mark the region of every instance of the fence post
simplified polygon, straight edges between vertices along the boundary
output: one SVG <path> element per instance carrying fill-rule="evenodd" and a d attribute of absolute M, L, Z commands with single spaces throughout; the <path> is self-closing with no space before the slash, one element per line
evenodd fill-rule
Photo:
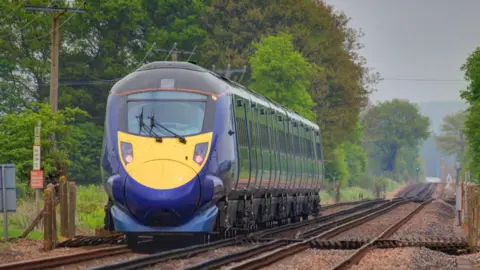
<path fill-rule="evenodd" d="M 58 195 L 56 190 L 53 184 L 49 184 L 50 188 L 51 186 L 52 194 L 51 204 L 52 212 L 51 210 L 52 214 L 51 218 L 52 220 L 52 248 L 55 248 L 58 240 L 57 233 L 57 218 L 56 203 Z"/>
<path fill-rule="evenodd" d="M 77 191 L 76 187 L 75 182 L 69 182 L 68 185 L 68 201 L 69 199 L 68 207 L 69 205 L 68 214 L 68 237 L 71 238 L 75 237 L 76 228 L 75 225 L 76 205 L 76 191 Z"/>
<path fill-rule="evenodd" d="M 478 205 L 480 201 L 479 197 L 480 193 L 479 193 L 476 185 L 475 184 L 474 198 L 474 202 L 470 206 L 471 211 L 473 214 L 473 222 L 472 226 L 473 230 L 472 241 L 473 239 L 472 246 L 472 252 L 477 252 L 478 250 L 477 246 L 478 240 L 478 227 L 479 218 Z"/>
<path fill-rule="evenodd" d="M 477 219 L 476 208 L 478 207 L 477 204 L 477 193 L 476 186 L 474 185 L 468 185 L 467 188 L 467 193 L 466 195 L 469 207 L 465 210 L 467 210 L 467 218 L 468 238 L 468 242 L 471 252 L 475 252 L 477 243 L 477 233 L 478 223 L 476 226 Z"/>
<path fill-rule="evenodd" d="M 47 187 L 44 191 L 44 210 L 45 208 L 44 217 L 44 250 L 52 250 L 53 246 L 52 239 L 52 211 L 52 191 L 50 187 Z"/>
<path fill-rule="evenodd" d="M 60 202 L 60 228 L 61 236 L 64 237 L 68 237 L 68 185 L 67 180 L 65 176 L 61 176 L 63 177 L 60 177 L 60 189 L 59 187 L 60 192 L 59 196 Z"/>

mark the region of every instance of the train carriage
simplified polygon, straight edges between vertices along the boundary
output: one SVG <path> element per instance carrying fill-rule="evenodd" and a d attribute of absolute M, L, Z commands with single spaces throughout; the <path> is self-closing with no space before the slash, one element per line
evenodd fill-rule
<path fill-rule="evenodd" d="M 116 83 L 111 90 L 107 102 L 104 139 L 102 155 L 102 173 L 109 200 L 106 209 L 105 228 L 132 235 L 151 234 L 168 232 L 219 233 L 226 236 L 299 220 L 318 213 L 320 200 L 319 193 L 323 178 L 323 167 L 320 131 L 317 125 L 272 101 L 238 84 L 194 64 L 186 62 L 154 62 L 145 65 Z"/>

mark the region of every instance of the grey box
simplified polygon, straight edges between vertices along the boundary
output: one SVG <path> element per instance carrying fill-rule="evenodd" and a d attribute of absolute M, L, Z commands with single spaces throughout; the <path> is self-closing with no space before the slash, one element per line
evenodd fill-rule
<path fill-rule="evenodd" d="M 0 165 L 0 211 L 5 211 L 4 202 L 4 194 L 6 194 L 6 208 L 7 212 L 16 212 L 16 186 L 15 169 L 15 165 L 11 164 Z M 5 191 L 3 190 L 5 186 Z"/>

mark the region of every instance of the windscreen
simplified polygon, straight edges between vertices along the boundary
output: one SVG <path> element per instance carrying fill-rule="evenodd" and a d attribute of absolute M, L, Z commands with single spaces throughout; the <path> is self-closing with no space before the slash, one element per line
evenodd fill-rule
<path fill-rule="evenodd" d="M 207 97 L 201 94 L 175 91 L 154 91 L 129 95 L 127 103 L 128 117 L 128 132 L 134 134 L 145 136 L 154 136 L 150 129 L 157 135 L 163 137 L 171 137 L 172 134 L 160 126 L 165 127 L 177 134 L 181 136 L 187 136 L 201 133 L 204 121 Z M 143 121 L 143 127 L 141 128 L 141 121 Z"/>

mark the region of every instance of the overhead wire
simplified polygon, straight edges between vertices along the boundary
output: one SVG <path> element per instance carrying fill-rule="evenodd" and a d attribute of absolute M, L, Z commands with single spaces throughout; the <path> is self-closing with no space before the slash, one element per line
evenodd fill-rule
<path fill-rule="evenodd" d="M 37 19 L 38 19 L 40 15 L 47 10 L 54 1 L 55 0 L 51 0 L 46 7 L 35 16 L 32 20 L 22 27 L 18 29 L 12 29 L 14 30 L 10 33 L 6 35 L 2 36 L 0 36 L 0 38 L 4 38 L 13 35 L 17 30 L 17 32 L 23 29 L 24 29 L 31 24 Z"/>
<path fill-rule="evenodd" d="M 139 68 L 150 55 L 153 50 L 156 46 L 156 42 L 154 42 L 150 48 L 146 53 L 144 57 L 135 68 L 128 73 L 128 74 L 118 78 L 112 79 L 99 79 L 92 76 L 89 76 L 97 80 L 95 80 L 89 82 L 108 83 L 112 83 L 116 82 L 120 80 L 129 74 L 133 72 Z M 94 83 L 88 83 L 91 84 L 96 84 Z M 76 83 L 74 82 L 69 82 L 72 83 Z"/>
<path fill-rule="evenodd" d="M 465 82 L 463 83 L 467 82 L 466 80 L 454 79 L 440 79 L 422 78 L 397 78 L 393 77 L 389 78 L 388 77 L 380 80 L 381 81 L 402 81 L 421 82 Z"/>
<path fill-rule="evenodd" d="M 4 22 L 7 19 L 18 10 L 18 9 L 23 3 L 24 2 L 20 1 L 19 5 L 18 5 L 13 9 L 11 13 L 8 14 L 4 17 L 0 19 L 0 23 Z"/>
<path fill-rule="evenodd" d="M 53 32 L 53 30 L 52 30 L 46 34 L 39 37 L 33 38 L 34 39 L 30 39 L 23 41 L 26 42 L 31 41 L 38 40 L 47 36 L 50 36 Z M 64 25 L 72 18 L 76 15 L 76 12 L 75 12 L 67 18 L 63 23 L 58 26 L 58 30 L 59 29 Z M 83 2 L 76 10 L 77 11 L 81 9 L 85 4 L 87 2 Z"/>

